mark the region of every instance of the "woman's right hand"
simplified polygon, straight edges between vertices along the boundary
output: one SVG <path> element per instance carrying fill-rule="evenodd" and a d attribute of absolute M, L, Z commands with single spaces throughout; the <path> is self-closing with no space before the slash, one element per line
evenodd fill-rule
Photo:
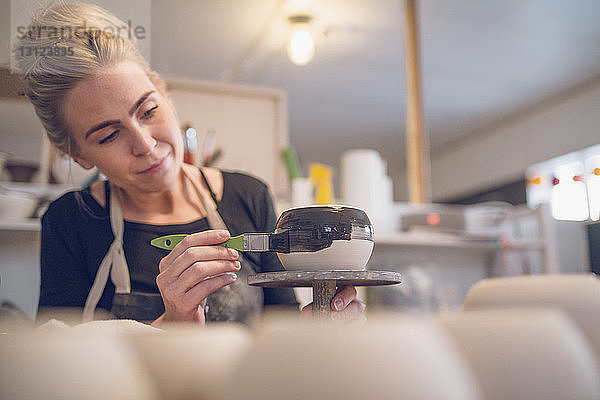
<path fill-rule="evenodd" d="M 187 321 L 205 324 L 204 305 L 209 294 L 234 282 L 237 277 L 235 273 L 242 266 L 238 260 L 238 251 L 215 245 L 222 243 L 230 237 L 229 231 L 221 230 L 209 230 L 187 236 L 166 256 L 159 262 L 159 274 L 156 281 L 165 306 L 165 312 L 155 323 Z"/>

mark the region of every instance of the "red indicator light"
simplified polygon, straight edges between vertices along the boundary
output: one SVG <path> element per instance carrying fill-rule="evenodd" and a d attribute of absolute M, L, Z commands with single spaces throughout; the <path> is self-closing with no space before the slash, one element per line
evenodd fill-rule
<path fill-rule="evenodd" d="M 554 185 L 558 185 L 560 182 L 561 181 L 557 178 L 555 176 L 552 180 L 552 184 Z"/>
<path fill-rule="evenodd" d="M 584 176 L 582 175 L 575 175 L 573 178 L 574 181 L 583 182 L 584 180 Z"/>
<path fill-rule="evenodd" d="M 441 221 L 441 218 L 439 214 L 435 213 L 431 213 L 427 215 L 426 220 L 427 224 L 434 226 L 438 225 Z"/>

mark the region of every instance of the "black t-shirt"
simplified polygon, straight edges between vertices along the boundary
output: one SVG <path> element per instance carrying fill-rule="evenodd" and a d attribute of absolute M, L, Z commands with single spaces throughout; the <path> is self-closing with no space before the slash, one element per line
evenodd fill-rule
<path fill-rule="evenodd" d="M 68 192 L 52 203 L 42 219 L 41 252 L 41 281 L 39 305 L 40 310 L 49 307 L 83 307 L 99 266 L 114 238 L 110 225 L 109 210 L 98 203 L 87 189 L 80 191 Z M 216 208 L 233 236 L 247 232 L 271 232 L 275 229 L 276 216 L 267 186 L 255 178 L 239 173 L 223 171 L 223 195 Z M 132 291 L 148 293 L 159 293 L 155 280 L 158 273 L 159 260 L 166 255 L 166 251 L 148 245 L 149 241 L 158 236 L 177 233 L 191 233 L 209 229 L 206 217 L 186 224 L 156 225 L 125 221 L 123 239 L 124 252 L 130 273 Z M 261 272 L 282 271 L 282 267 L 275 253 L 245 253 L 242 261 L 242 270 Z M 292 289 L 265 289 L 263 293 L 264 305 L 298 305 Z M 114 284 L 109 280 L 97 306 L 106 310 L 111 310 L 114 293 Z"/>

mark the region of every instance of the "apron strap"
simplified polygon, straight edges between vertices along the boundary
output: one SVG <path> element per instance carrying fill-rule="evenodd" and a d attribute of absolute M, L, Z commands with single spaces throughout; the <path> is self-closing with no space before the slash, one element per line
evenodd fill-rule
<path fill-rule="evenodd" d="M 87 322 L 93 320 L 94 316 L 94 312 L 103 293 L 110 273 L 111 280 L 115 286 L 115 293 L 130 293 L 131 291 L 129 271 L 123 250 L 123 239 L 124 223 L 117 190 L 113 185 L 110 191 L 110 203 L 106 205 L 110 208 L 110 221 L 111 227 L 114 237 L 113 241 L 101 263 L 85 303 L 83 313 L 83 322 Z"/>

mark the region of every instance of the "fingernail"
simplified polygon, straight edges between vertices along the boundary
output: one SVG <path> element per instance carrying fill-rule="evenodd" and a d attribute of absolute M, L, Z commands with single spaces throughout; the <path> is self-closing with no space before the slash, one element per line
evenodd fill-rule
<path fill-rule="evenodd" d="M 231 256 L 235 259 L 237 259 L 239 255 L 237 251 L 234 249 L 228 248 L 230 249 L 228 249 Z"/>
<path fill-rule="evenodd" d="M 344 304 L 343 300 L 339 299 L 336 299 L 334 302 L 334 306 L 336 311 L 340 311 L 343 310 L 344 306 Z"/>
<path fill-rule="evenodd" d="M 229 232 L 225 230 L 221 230 L 217 232 L 219 237 L 224 239 L 229 237 Z"/>
<path fill-rule="evenodd" d="M 233 273 L 229 274 L 229 280 L 232 282 L 236 280 L 237 278 L 237 274 Z"/>
<path fill-rule="evenodd" d="M 239 261 L 235 261 L 235 267 L 237 270 L 241 269 L 241 263 Z"/>

